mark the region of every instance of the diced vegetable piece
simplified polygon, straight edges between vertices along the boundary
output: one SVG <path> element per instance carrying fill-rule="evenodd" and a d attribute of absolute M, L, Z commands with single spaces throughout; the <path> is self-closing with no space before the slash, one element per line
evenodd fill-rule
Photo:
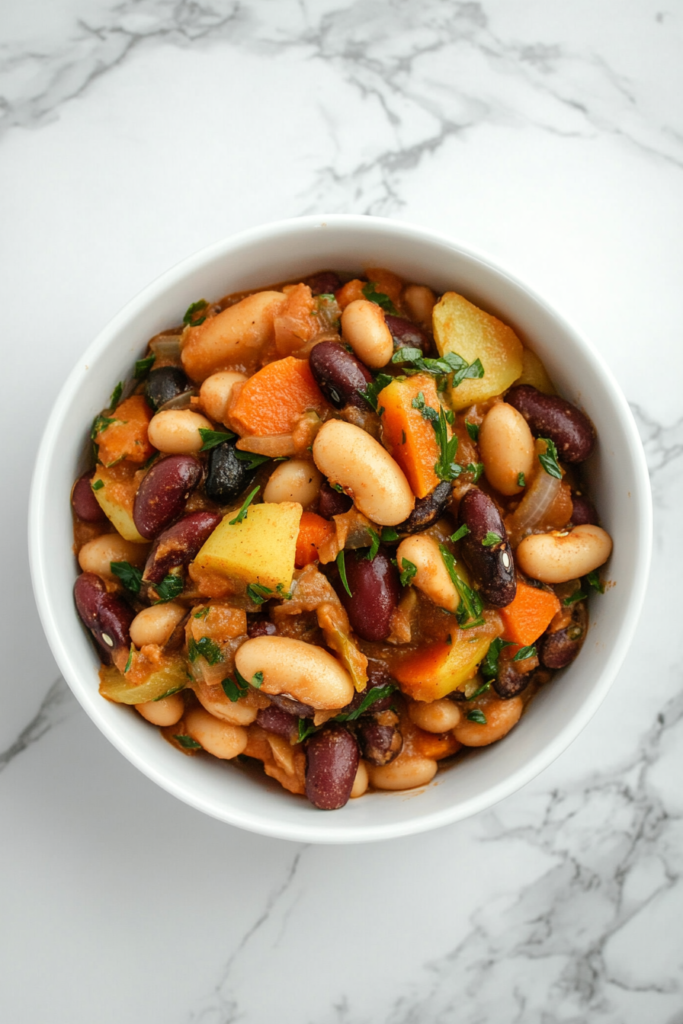
<path fill-rule="evenodd" d="M 312 512 L 304 511 L 301 517 L 296 545 L 296 567 L 300 569 L 306 565 L 319 559 L 318 549 L 321 545 L 332 538 L 336 534 L 335 524 Z"/>
<path fill-rule="evenodd" d="M 169 692 L 183 688 L 188 683 L 188 675 L 183 657 L 178 656 L 163 661 L 160 667 L 154 669 L 141 680 L 132 668 L 130 672 L 132 679 L 112 666 L 103 666 L 100 670 L 100 682 L 99 691 L 102 696 L 114 702 L 132 705 L 158 699 Z M 132 655 L 134 660 L 139 655 Z"/>
<path fill-rule="evenodd" d="M 244 584 L 256 583 L 275 591 L 279 584 L 286 590 L 290 587 L 295 564 L 296 545 L 303 506 L 292 502 L 275 503 L 265 503 L 249 507 L 247 516 L 240 522 L 232 522 L 237 514 L 228 513 L 200 550 L 195 561 L 200 570 L 214 572 Z"/>
<path fill-rule="evenodd" d="M 439 760 L 452 755 L 460 749 L 461 745 L 455 738 L 452 732 L 441 734 L 429 733 L 413 725 L 412 746 L 414 751 L 424 757 L 428 757 Z"/>
<path fill-rule="evenodd" d="M 105 514 L 122 537 L 129 541 L 141 543 L 150 543 L 138 532 L 133 519 L 133 509 L 135 496 L 139 485 L 135 466 L 128 463 L 122 463 L 109 468 L 98 465 L 90 483 L 95 497 Z"/>
<path fill-rule="evenodd" d="M 148 440 L 148 426 L 153 414 L 143 395 L 135 395 L 120 403 L 110 418 L 102 418 L 101 422 L 104 428 L 95 434 L 95 443 L 99 446 L 98 457 L 106 467 L 124 459 L 137 464 L 141 464 L 148 460 L 155 450 Z"/>
<path fill-rule="evenodd" d="M 523 366 L 521 376 L 514 381 L 514 385 L 529 385 L 534 387 L 543 393 L 549 395 L 555 395 L 556 391 L 540 358 L 531 350 L 523 348 L 522 360 Z"/>
<path fill-rule="evenodd" d="M 274 317 L 275 342 L 278 353 L 282 356 L 288 356 L 314 338 L 320 332 L 320 322 L 313 312 L 316 306 L 309 287 L 302 283 L 289 288 L 285 302 Z"/>
<path fill-rule="evenodd" d="M 368 283 L 359 279 L 353 279 L 345 284 L 335 293 L 337 302 L 339 306 L 342 310 L 353 301 L 364 298 L 363 289 Z"/>
<path fill-rule="evenodd" d="M 403 691 L 416 700 L 433 701 L 447 695 L 475 674 L 491 643 L 503 631 L 498 613 L 485 611 L 483 625 L 467 630 L 453 630 L 452 643 L 438 642 L 394 661 L 392 668 L 393 674 L 400 684 Z"/>
<path fill-rule="evenodd" d="M 503 638 L 513 643 L 523 646 L 530 646 L 543 634 L 555 615 L 560 609 L 560 602 L 555 594 L 529 585 L 518 579 L 516 595 L 513 601 L 499 612 L 504 624 Z"/>
<path fill-rule="evenodd" d="M 401 278 L 391 271 L 383 268 L 366 268 L 365 275 L 369 283 L 374 286 L 374 291 L 386 296 L 395 306 L 399 306 L 403 287 L 403 282 Z M 368 296 L 364 292 L 364 298 Z"/>
<path fill-rule="evenodd" d="M 271 436 L 291 433 L 298 419 L 309 409 L 322 413 L 330 408 L 314 380 L 307 361 L 290 356 L 268 364 L 246 381 L 236 399 L 229 407 L 230 422 L 241 435 Z"/>
<path fill-rule="evenodd" d="M 412 403 L 422 393 L 425 404 L 438 412 L 440 405 L 433 378 L 418 374 L 403 381 L 395 380 L 380 392 L 377 399 L 378 409 L 385 408 L 382 414 L 383 440 L 391 455 L 403 470 L 415 495 L 419 498 L 425 498 L 441 482 L 433 469 L 441 454 L 432 422 L 424 417 L 419 409 L 413 407 Z"/>
<path fill-rule="evenodd" d="M 453 407 L 458 411 L 474 403 L 486 401 L 505 391 L 520 375 L 523 369 L 522 344 L 512 329 L 493 316 L 474 305 L 456 293 L 447 291 L 434 308 L 433 315 L 434 336 L 440 355 L 450 352 L 458 354 L 470 364 L 479 358 L 484 368 L 484 376 L 479 379 L 464 379 L 451 393 Z"/>

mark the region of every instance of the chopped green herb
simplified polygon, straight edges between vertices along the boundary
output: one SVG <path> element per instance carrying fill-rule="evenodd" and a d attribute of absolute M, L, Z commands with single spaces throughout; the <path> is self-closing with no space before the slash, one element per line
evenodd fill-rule
<path fill-rule="evenodd" d="M 243 677 L 235 665 L 235 674 L 237 682 L 240 687 L 248 689 L 249 685 L 248 681 Z"/>
<path fill-rule="evenodd" d="M 97 491 L 104 487 L 104 481 L 101 479 L 97 479 L 91 486 L 92 491 Z"/>
<path fill-rule="evenodd" d="M 248 584 L 246 590 L 247 594 L 254 603 L 258 605 L 263 604 L 273 593 L 272 589 L 259 584 Z"/>
<path fill-rule="evenodd" d="M 482 474 L 484 467 L 483 463 L 469 463 L 465 470 L 473 475 L 473 482 L 477 483 Z"/>
<path fill-rule="evenodd" d="M 260 489 L 260 485 L 255 487 L 245 499 L 236 517 L 229 521 L 229 525 L 233 525 L 237 523 L 241 523 L 247 516 L 249 506 L 257 493 Z"/>
<path fill-rule="evenodd" d="M 118 422 L 116 418 L 107 417 L 102 415 L 95 416 L 92 426 L 90 435 L 91 440 L 95 441 L 98 434 L 105 430 L 108 426 L 116 422 Z"/>
<path fill-rule="evenodd" d="M 456 617 L 461 628 L 472 628 L 483 623 L 481 616 L 483 609 L 483 604 L 477 592 L 471 589 L 457 573 L 455 567 L 456 563 L 453 556 L 444 545 L 440 544 L 439 549 L 449 575 L 460 597 L 460 604 L 456 613 Z"/>
<path fill-rule="evenodd" d="M 135 379 L 140 379 L 146 376 L 154 363 L 157 355 L 153 354 L 152 355 L 136 361 L 135 366 L 134 375 Z"/>
<path fill-rule="evenodd" d="M 337 555 L 336 562 L 342 583 L 349 597 L 353 597 L 353 596 L 348 583 L 346 571 L 344 550 L 342 548 Z"/>
<path fill-rule="evenodd" d="M 497 544 L 502 543 L 502 537 L 497 533 L 493 531 L 488 531 L 486 535 L 482 541 L 482 546 L 488 547 L 492 547 Z"/>
<path fill-rule="evenodd" d="M 480 670 L 485 679 L 491 679 L 497 677 L 500 652 L 505 647 L 512 644 L 498 637 L 491 642 L 485 657 L 481 663 Z"/>
<path fill-rule="evenodd" d="M 440 407 L 438 421 L 433 424 L 440 450 L 440 458 L 434 466 L 435 474 L 443 481 L 449 481 L 457 478 L 462 471 L 462 467 L 454 462 L 458 444 L 457 436 L 448 437 L 448 416 L 444 408 Z"/>
<path fill-rule="evenodd" d="M 480 379 L 484 377 L 484 369 L 479 357 L 470 364 L 465 366 L 453 375 L 451 382 L 451 388 L 457 388 L 462 381 L 466 379 Z"/>
<path fill-rule="evenodd" d="M 463 523 L 458 529 L 450 538 L 453 543 L 456 543 L 471 532 L 468 526 Z"/>
<path fill-rule="evenodd" d="M 223 656 L 219 646 L 215 641 L 208 637 L 204 636 L 198 642 L 191 638 L 188 644 L 188 657 L 191 663 L 194 663 L 199 657 L 203 657 L 207 661 L 209 665 L 213 665 L 223 660 Z"/>
<path fill-rule="evenodd" d="M 547 438 L 538 438 L 546 442 L 546 452 L 538 456 L 539 460 L 545 472 L 557 479 L 562 479 L 562 473 L 557 460 L 557 450 L 553 441 Z"/>
<path fill-rule="evenodd" d="M 126 589 L 135 594 L 139 594 L 142 583 L 142 571 L 126 561 L 110 562 L 110 568 L 114 575 L 118 577 Z"/>
<path fill-rule="evenodd" d="M 362 292 L 366 299 L 379 305 L 384 310 L 391 315 L 397 315 L 397 311 L 392 301 L 386 294 L 379 292 L 373 282 L 370 282 L 362 288 Z"/>
<path fill-rule="evenodd" d="M 605 585 L 600 579 L 597 570 L 590 571 L 585 578 L 589 585 L 591 587 L 599 592 L 599 593 L 604 594 L 605 590 Z"/>
<path fill-rule="evenodd" d="M 123 391 L 123 382 L 118 382 L 115 388 L 110 397 L 109 408 L 114 409 L 118 404 L 121 398 Z"/>
<path fill-rule="evenodd" d="M 135 651 L 135 647 L 133 643 L 131 643 L 128 658 L 124 670 L 124 674 L 127 674 L 132 664 L 133 659 L 133 655 Z"/>
<path fill-rule="evenodd" d="M 251 681 L 251 685 L 258 690 L 262 686 L 264 675 L 262 671 L 259 671 L 254 674 Z"/>
<path fill-rule="evenodd" d="M 372 542 L 367 554 L 365 555 L 365 559 L 372 561 L 377 554 L 381 540 L 379 535 L 372 527 L 368 527 L 368 531 L 370 534 Z"/>
<path fill-rule="evenodd" d="M 417 347 L 409 346 L 399 348 L 395 351 L 392 357 L 392 363 L 395 364 L 406 362 L 415 362 L 421 359 L 423 355 L 422 349 Z"/>
<path fill-rule="evenodd" d="M 486 724 L 487 720 L 483 712 L 479 709 L 472 709 L 466 716 L 468 720 L 480 724 Z"/>
<path fill-rule="evenodd" d="M 400 582 L 403 587 L 406 587 L 410 585 L 417 572 L 417 566 L 409 560 L 405 558 L 402 558 L 400 576 Z"/>
<path fill-rule="evenodd" d="M 298 729 L 297 742 L 299 743 L 303 742 L 311 735 L 318 731 L 318 727 L 317 727 L 311 723 L 308 725 L 306 720 L 302 718 L 298 718 Z"/>
<path fill-rule="evenodd" d="M 237 459 L 248 463 L 247 469 L 251 471 L 266 462 L 270 461 L 271 457 L 264 455 L 244 451 L 236 449 L 235 448 L 234 453 Z"/>
<path fill-rule="evenodd" d="M 515 661 L 521 661 L 536 656 L 537 651 L 535 645 L 523 646 L 514 656 L 512 660 Z"/>
<path fill-rule="evenodd" d="M 181 593 L 184 587 L 184 581 L 182 576 L 170 573 L 159 583 L 154 585 L 154 589 L 158 596 L 158 600 L 154 602 L 156 604 L 165 603 L 172 600 Z"/>
<path fill-rule="evenodd" d="M 202 299 L 191 304 L 188 308 L 183 318 L 183 323 L 190 326 L 198 326 L 205 321 L 206 317 L 202 317 L 198 319 L 195 318 L 195 314 L 206 308 L 208 304 L 206 300 Z"/>
<path fill-rule="evenodd" d="M 489 690 L 491 686 L 491 680 L 485 682 L 474 691 L 467 699 L 469 701 L 473 700 Z"/>
<path fill-rule="evenodd" d="M 365 390 L 357 389 L 359 394 L 363 397 L 373 410 L 377 412 L 377 396 L 382 390 L 396 379 L 389 375 L 380 372 L 375 379 L 367 385 Z"/>
<path fill-rule="evenodd" d="M 517 478 L 517 485 L 520 487 L 525 487 L 526 485 L 525 475 L 523 472 L 519 472 Z"/>
<path fill-rule="evenodd" d="M 175 694 L 186 688 L 184 683 L 180 685 L 172 688 L 168 690 L 159 696 L 151 699 L 153 702 L 157 702 Z"/>
<path fill-rule="evenodd" d="M 207 606 L 194 614 L 193 617 L 196 619 L 206 619 L 211 610 L 211 606 L 207 604 Z"/>
<path fill-rule="evenodd" d="M 331 486 L 334 490 L 338 492 L 338 493 L 345 494 L 344 488 L 339 484 L 337 483 L 332 483 Z"/>
<path fill-rule="evenodd" d="M 160 457 L 161 452 L 155 452 L 150 457 L 143 465 L 142 469 L 149 469 Z"/>
<path fill-rule="evenodd" d="M 292 591 L 285 591 L 283 583 L 278 583 L 276 589 L 278 596 L 285 600 L 291 600 L 292 596 Z"/>
<path fill-rule="evenodd" d="M 203 442 L 200 451 L 208 451 L 220 444 L 226 441 L 232 440 L 236 435 L 232 432 L 215 431 L 207 428 L 199 428 L 199 433 Z"/>
<path fill-rule="evenodd" d="M 381 539 L 383 543 L 389 543 L 394 541 L 398 539 L 399 535 L 397 531 L 392 527 L 382 527 L 381 534 Z"/>
<path fill-rule="evenodd" d="M 579 601 L 586 599 L 587 595 L 580 589 L 562 601 L 564 606 L 569 606 Z"/>
<path fill-rule="evenodd" d="M 438 358 L 423 357 L 422 350 L 418 348 L 409 346 L 397 350 L 392 358 L 392 363 L 413 363 L 412 369 L 405 367 L 405 372 L 410 375 L 417 373 L 427 373 L 438 378 L 437 389 L 442 392 L 447 385 L 447 374 L 452 373 L 451 387 L 456 387 L 466 378 L 480 378 L 484 376 L 483 367 L 479 359 L 470 364 L 458 354 L 450 352 Z"/>
<path fill-rule="evenodd" d="M 439 413 L 432 407 L 426 404 L 424 394 L 421 390 L 416 397 L 412 399 L 411 405 L 414 409 L 419 410 L 423 418 L 431 422 L 436 422 L 439 418 Z"/>
<path fill-rule="evenodd" d="M 231 678 L 229 677 L 222 680 L 221 683 L 222 688 L 225 694 L 231 702 L 235 703 L 248 692 L 248 686 L 242 686 Z"/>
<path fill-rule="evenodd" d="M 358 719 L 370 707 L 376 702 L 389 696 L 396 690 L 396 686 L 391 684 L 381 687 L 375 687 L 369 690 L 365 695 L 359 706 L 354 710 L 335 716 L 334 721 L 340 722 L 353 721 Z"/>
<path fill-rule="evenodd" d="M 465 425 L 468 433 L 470 437 L 474 442 L 478 442 L 480 428 L 478 424 L 471 423 L 465 419 Z"/>
<path fill-rule="evenodd" d="M 174 735 L 174 738 L 183 748 L 197 750 L 202 749 L 201 744 L 188 735 Z"/>

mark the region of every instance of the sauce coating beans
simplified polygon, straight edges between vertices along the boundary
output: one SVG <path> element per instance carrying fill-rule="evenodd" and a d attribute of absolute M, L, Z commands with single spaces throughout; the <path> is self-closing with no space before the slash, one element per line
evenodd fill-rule
<path fill-rule="evenodd" d="M 377 267 L 351 275 L 327 269 L 272 288 L 191 303 L 182 322 L 161 332 L 92 426 L 91 467 L 76 480 L 71 493 L 78 570 L 74 593 L 77 612 L 99 655 L 101 697 L 135 708 L 139 729 L 159 727 L 164 738 L 186 754 L 255 762 L 294 799 L 306 798 L 319 810 L 337 810 L 353 798 L 424 787 L 465 748 L 486 746 L 507 736 L 539 689 L 578 657 L 589 627 L 588 602 L 604 600 L 587 587 L 613 547 L 585 488 L 580 464 L 594 451 L 595 432 L 588 417 L 557 393 L 540 359 L 506 325 L 453 291 L 438 296 L 428 287 Z M 458 358 L 484 374 L 458 379 Z M 231 769 L 215 774 L 230 787 Z"/>

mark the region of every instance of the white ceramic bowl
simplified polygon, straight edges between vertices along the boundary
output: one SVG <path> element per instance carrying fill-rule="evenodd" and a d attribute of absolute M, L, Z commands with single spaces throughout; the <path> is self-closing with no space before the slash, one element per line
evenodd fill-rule
<path fill-rule="evenodd" d="M 60 393 L 45 430 L 34 474 L 29 524 L 32 579 L 41 620 L 56 661 L 77 698 L 99 729 L 134 765 L 169 792 L 211 816 L 252 831 L 293 840 L 328 843 L 379 840 L 434 828 L 475 814 L 517 790 L 552 762 L 582 730 L 605 696 L 627 652 L 644 596 L 651 546 L 651 498 L 642 447 L 626 401 L 597 353 L 583 336 L 526 285 L 482 255 L 438 234 L 405 223 L 368 217 L 335 215 L 283 221 L 244 232 L 191 256 L 147 287 L 120 312 L 85 352 Z M 72 481 L 83 468 L 89 425 L 108 399 L 115 382 L 126 377 L 151 336 L 180 320 L 190 302 L 300 277 L 325 267 L 358 273 L 366 266 L 386 266 L 411 281 L 426 283 L 437 291 L 456 290 L 506 322 L 539 354 L 562 394 L 585 409 L 597 427 L 599 446 L 588 467 L 589 484 L 604 523 L 615 541 L 608 576 L 616 585 L 591 601 L 589 637 L 578 660 L 535 698 L 520 723 L 503 742 L 472 753 L 421 791 L 370 794 L 332 813 L 320 812 L 303 799 L 291 796 L 273 782 L 259 779 L 217 759 L 183 757 L 131 709 L 107 702 L 98 695 L 98 659 L 73 606 L 72 590 L 77 568 L 72 552 L 72 527 L 69 498 Z"/>

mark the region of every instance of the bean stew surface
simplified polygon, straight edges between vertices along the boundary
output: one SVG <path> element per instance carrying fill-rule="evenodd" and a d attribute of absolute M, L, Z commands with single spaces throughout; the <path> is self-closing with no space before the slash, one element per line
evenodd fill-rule
<path fill-rule="evenodd" d="M 418 789 L 473 748 L 499 741 L 518 723 L 534 694 L 579 655 L 588 630 L 588 598 L 605 589 L 599 573 L 613 547 L 581 478 L 581 464 L 593 454 L 598 439 L 588 415 L 555 392 L 537 356 L 525 360 L 524 344 L 509 327 L 453 290 L 437 296 L 425 283 L 404 281 L 388 269 L 373 268 L 356 278 L 325 269 L 298 281 L 190 305 L 183 322 L 155 337 L 92 425 L 93 462 L 72 488 L 75 550 L 80 571 L 73 590 L 76 609 L 100 656 L 100 695 L 138 713 L 182 754 L 248 763 L 320 810 L 335 810 L 371 791 Z"/>

